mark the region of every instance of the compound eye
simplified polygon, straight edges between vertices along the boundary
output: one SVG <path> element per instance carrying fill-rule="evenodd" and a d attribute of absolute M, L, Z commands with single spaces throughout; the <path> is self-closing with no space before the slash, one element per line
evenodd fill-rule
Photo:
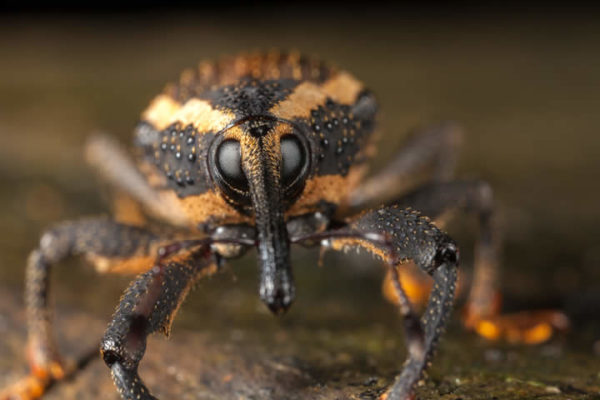
<path fill-rule="evenodd" d="M 228 185 L 236 189 L 243 190 L 247 190 L 248 186 L 248 182 L 241 165 L 241 156 L 240 143 L 236 140 L 229 139 L 222 142 L 217 149 L 216 160 L 216 166 L 219 173 Z"/>
<path fill-rule="evenodd" d="M 282 136 L 280 145 L 281 145 L 282 162 L 281 173 L 283 185 L 287 186 L 296 180 L 302 172 L 307 161 L 306 153 L 298 138 L 292 135 Z"/>

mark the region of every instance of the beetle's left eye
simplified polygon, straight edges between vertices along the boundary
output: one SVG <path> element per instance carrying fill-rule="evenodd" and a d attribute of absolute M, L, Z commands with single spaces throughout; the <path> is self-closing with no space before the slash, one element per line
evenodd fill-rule
<path fill-rule="evenodd" d="M 301 174 L 307 161 L 306 153 L 298 138 L 292 135 L 286 135 L 288 136 L 283 136 L 280 143 L 281 147 L 282 162 L 281 171 L 282 182 L 285 187 L 286 186 L 295 181 Z"/>
<path fill-rule="evenodd" d="M 217 149 L 216 166 L 220 175 L 224 179 L 227 184 L 236 189 L 244 191 L 248 190 L 248 181 L 242 169 L 241 162 L 240 143 L 236 140 L 229 139 L 222 142 Z"/>

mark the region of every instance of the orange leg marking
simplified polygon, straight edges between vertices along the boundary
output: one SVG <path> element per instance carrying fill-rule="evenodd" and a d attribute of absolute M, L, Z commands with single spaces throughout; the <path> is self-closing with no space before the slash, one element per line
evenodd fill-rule
<path fill-rule="evenodd" d="M 426 304 L 432 285 L 431 279 L 421 272 L 416 265 L 412 263 L 408 263 L 397 267 L 399 278 L 403 289 L 413 305 L 418 309 L 422 309 Z M 390 272 L 387 272 L 384 279 L 382 287 L 383 294 L 386 299 L 393 304 L 397 304 L 398 300 L 391 276 Z"/>
<path fill-rule="evenodd" d="M 40 379 L 32 374 L 23 378 L 0 392 L 0 400 L 32 400 L 40 398 L 44 393 L 50 382 L 49 380 Z"/>
<path fill-rule="evenodd" d="M 555 331 L 563 331 L 569 328 L 569 320 L 562 312 L 551 310 L 529 311 L 507 314 L 500 314 L 497 310 L 494 314 L 487 316 L 477 315 L 469 311 L 468 305 L 463 316 L 463 321 L 466 327 L 473 330 L 478 334 L 486 339 L 494 341 L 499 340 L 505 340 L 511 343 L 520 343 L 532 345 L 542 343 L 550 339 Z M 500 303 L 499 296 L 496 296 L 496 305 L 498 310 Z"/>
<path fill-rule="evenodd" d="M 397 267 L 398 275 L 403 288 L 407 296 L 410 300 L 417 310 L 421 310 L 426 306 L 432 286 L 432 281 L 430 277 L 419 269 L 414 263 L 408 262 Z M 398 299 L 396 295 L 390 273 L 388 271 L 384 278 L 382 286 L 382 291 L 385 299 L 393 304 L 398 304 Z M 459 272 L 459 277 L 456 291 L 457 296 L 463 291 L 463 281 Z"/>
<path fill-rule="evenodd" d="M 0 391 L 0 400 L 32 400 L 39 399 L 46 391 L 52 383 L 62 379 L 67 375 L 67 370 L 60 361 L 52 361 L 45 365 L 41 365 L 34 362 L 31 350 L 27 349 L 27 357 L 30 368 L 30 374 L 22 378 L 13 384 Z"/>

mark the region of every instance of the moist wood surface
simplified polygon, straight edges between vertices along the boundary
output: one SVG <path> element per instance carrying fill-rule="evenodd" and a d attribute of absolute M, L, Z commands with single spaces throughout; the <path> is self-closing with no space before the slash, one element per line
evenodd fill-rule
<path fill-rule="evenodd" d="M 250 324 L 244 310 L 238 313 L 238 329 L 212 324 L 209 328 L 193 330 L 176 326 L 170 341 L 158 336 L 150 338 L 149 348 L 140 370 L 149 385 L 162 397 L 195 400 L 230 400 L 247 399 L 278 400 L 284 398 L 294 400 L 374 399 L 394 376 L 397 360 L 403 351 L 402 338 L 396 337 L 397 327 L 385 327 L 366 318 L 364 326 L 355 321 L 340 327 L 339 307 L 325 305 L 333 320 L 318 327 L 305 321 L 290 324 L 278 324 L 265 327 L 260 317 Z M 420 399 L 438 398 L 443 400 L 495 398 L 502 399 L 542 398 L 555 400 L 578 399 L 595 399 L 600 390 L 597 377 L 600 361 L 593 355 L 566 353 L 563 344 L 555 342 L 536 348 L 514 348 L 484 344 L 455 325 L 443 342 L 442 349 L 429 375 L 430 380 L 416 391 Z M 23 308 L 19 293 L 0 286 L 0 387 L 26 372 L 22 351 L 25 335 Z M 118 395 L 102 361 L 98 355 L 75 377 L 52 388 L 44 399 L 53 400 L 118 400 Z M 57 313 L 62 325 L 70 328 L 61 330 L 61 345 L 67 354 L 83 354 L 94 349 L 108 322 L 98 316 L 80 309 L 59 307 Z M 314 323 L 318 313 L 303 310 Z"/>

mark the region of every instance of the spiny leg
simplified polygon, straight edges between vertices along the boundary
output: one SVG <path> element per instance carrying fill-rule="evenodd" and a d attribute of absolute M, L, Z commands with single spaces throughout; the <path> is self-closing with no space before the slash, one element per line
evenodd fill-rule
<path fill-rule="evenodd" d="M 510 341 L 534 344 L 547 340 L 551 336 L 554 329 L 565 329 L 569 322 L 562 313 L 549 310 L 500 315 L 501 303 L 499 288 L 499 260 L 500 236 L 494 220 L 494 205 L 492 188 L 486 183 L 481 181 L 455 181 L 443 183 L 430 183 L 404 196 L 398 203 L 403 206 L 410 206 L 437 220 L 445 220 L 452 213 L 458 211 L 475 214 L 478 218 L 479 228 L 478 239 L 475 245 L 474 273 L 464 317 L 465 325 L 488 339 L 504 338 Z"/>
<path fill-rule="evenodd" d="M 409 298 L 406 294 L 401 284 L 396 266 L 390 263 L 389 268 L 390 281 L 396 297 L 398 306 L 400 313 L 403 318 L 406 339 L 410 357 L 414 359 L 419 359 L 423 357 L 425 352 L 425 339 L 423 329 L 418 317 L 414 310 Z"/>
<path fill-rule="evenodd" d="M 124 225 L 105 219 L 87 219 L 78 221 L 63 223 L 47 231 L 42 237 L 38 248 L 31 253 L 28 260 L 26 272 L 26 299 L 28 335 L 27 353 L 30 365 L 31 375 L 0 392 L 0 399 L 32 399 L 40 397 L 51 383 L 64 377 L 67 372 L 57 346 L 53 331 L 52 313 L 49 301 L 49 283 L 52 266 L 71 255 L 83 255 L 101 257 L 105 260 L 117 260 L 147 253 L 157 237 L 150 232 L 140 228 Z"/>
<path fill-rule="evenodd" d="M 427 307 L 420 322 L 415 318 L 409 303 L 397 279 L 395 279 L 397 294 L 402 299 L 400 310 L 406 318 L 404 323 L 407 336 L 409 355 L 400 374 L 382 398 L 389 400 L 405 400 L 411 397 L 415 386 L 433 357 L 439 339 L 451 311 L 454 297 L 458 260 L 458 250 L 453 240 L 441 231 L 427 219 L 414 210 L 400 208 L 396 204 L 366 213 L 349 221 L 347 226 L 333 232 L 329 242 L 334 249 L 359 246 L 380 257 L 394 268 L 400 261 L 412 260 L 423 270 L 433 277 L 434 283 Z M 385 241 L 372 239 L 373 234 L 378 237 L 386 237 Z"/>
<path fill-rule="evenodd" d="M 368 179 L 352 192 L 350 203 L 351 207 L 350 212 L 361 209 L 369 205 L 378 205 L 383 202 L 398 199 L 408 188 L 413 187 L 420 181 L 443 182 L 448 181 L 453 178 L 463 134 L 462 127 L 452 122 L 446 122 L 413 131 L 409 136 L 398 153 L 386 167 Z M 418 267 L 410 264 L 397 271 L 403 287 L 411 301 L 420 308 L 424 307 L 431 289 L 431 281 L 418 272 Z M 383 283 L 384 296 L 393 302 L 397 302 L 397 295 L 392 283 L 391 275 L 388 271 Z"/>
<path fill-rule="evenodd" d="M 438 182 L 447 181 L 453 178 L 458 155 L 458 149 L 462 140 L 462 129 L 454 123 L 447 122 L 413 132 L 399 152 L 386 167 L 368 179 L 352 192 L 350 205 L 357 210 L 369 205 L 389 199 L 397 198 L 400 194 L 407 189 L 407 184 L 414 184 L 415 176 L 427 170 L 431 170 L 432 180 Z"/>
<path fill-rule="evenodd" d="M 167 263 L 160 261 L 149 271 L 139 276 L 126 291 L 103 338 L 101 348 L 102 357 L 111 370 L 111 374 L 122 398 L 128 400 L 155 400 L 139 376 L 137 370 L 146 348 L 146 339 L 149 334 L 160 331 L 169 336 L 171 324 L 176 312 L 194 282 L 202 276 L 217 271 L 209 245 L 203 245 L 182 261 Z"/>
<path fill-rule="evenodd" d="M 480 181 L 454 181 L 442 183 L 432 183 L 422 186 L 400 198 L 396 203 L 404 207 L 412 207 L 433 219 L 439 224 L 444 224 L 448 218 L 458 211 L 473 213 L 478 216 L 479 228 L 478 240 L 475 246 L 475 270 L 473 280 L 477 288 L 471 294 L 473 311 L 480 315 L 491 315 L 496 312 L 498 301 L 490 294 L 498 293 L 498 263 L 499 235 L 493 224 L 493 196 L 491 188 L 487 183 Z"/>

